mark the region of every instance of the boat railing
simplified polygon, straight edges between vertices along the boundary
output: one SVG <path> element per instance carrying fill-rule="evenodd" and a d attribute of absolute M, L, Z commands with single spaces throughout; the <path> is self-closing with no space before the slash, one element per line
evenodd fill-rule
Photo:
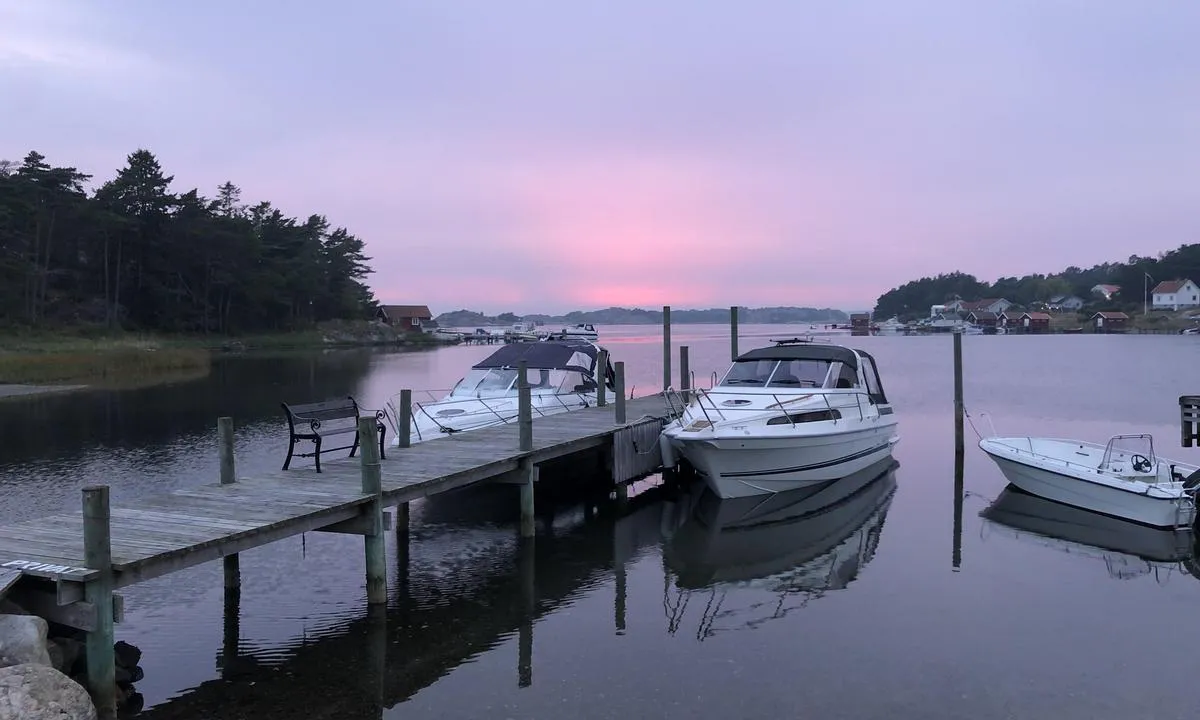
<path fill-rule="evenodd" d="M 418 417 L 422 416 L 444 432 L 450 431 L 444 421 L 451 419 L 458 421 L 486 416 L 493 418 L 500 424 L 507 424 L 518 419 L 517 396 L 507 396 L 491 398 L 476 397 L 440 398 L 434 394 L 443 391 L 424 391 L 433 399 L 425 401 L 412 401 L 410 407 L 411 427 L 418 440 L 424 440 Z M 595 399 L 585 394 L 577 393 L 537 393 L 532 397 L 541 398 L 549 396 L 565 410 L 569 411 L 577 407 L 589 407 Z M 385 414 L 397 435 L 400 415 L 398 396 L 388 401 Z M 430 411 L 431 407 L 446 409 L 457 405 L 468 405 L 469 409 L 446 418 L 440 418 Z M 544 417 L 548 414 L 542 404 L 533 403 L 531 409 L 534 415 Z M 576 403 L 572 404 L 569 398 L 575 398 Z"/>
<path fill-rule="evenodd" d="M 701 412 L 710 426 L 714 423 L 713 414 L 721 421 L 729 421 L 733 413 L 740 413 L 760 415 L 766 413 L 773 417 L 785 417 L 795 427 L 794 413 L 785 406 L 794 400 L 783 400 L 775 393 L 762 397 L 769 397 L 775 402 L 765 408 L 761 406 L 736 408 L 719 406 L 717 396 L 726 395 L 744 397 L 744 393 L 709 389 L 692 389 L 690 401 L 685 400 L 680 392 L 670 388 L 665 395 L 673 417 L 680 417 L 686 408 L 693 407 Z M 803 400 L 818 394 L 832 417 L 833 411 L 842 412 L 850 407 L 848 404 L 835 406 L 830 402 L 830 396 L 838 397 L 848 395 L 854 395 L 854 406 L 859 412 L 861 420 L 865 420 L 866 415 L 862 402 L 865 391 L 833 393 L 819 392 L 808 394 Z M 680 408 L 676 411 L 675 404 L 676 399 L 680 402 Z M 832 418 L 835 425 L 839 418 Z"/>

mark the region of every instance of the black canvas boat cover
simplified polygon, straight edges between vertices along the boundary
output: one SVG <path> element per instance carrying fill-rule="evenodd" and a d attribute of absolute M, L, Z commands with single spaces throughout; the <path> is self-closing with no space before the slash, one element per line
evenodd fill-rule
<path fill-rule="evenodd" d="M 528 369 L 558 369 L 579 371 L 592 374 L 598 352 L 597 347 L 585 341 L 556 341 L 524 342 L 507 344 L 473 367 L 478 368 L 517 367 L 520 360 L 526 360 Z"/>
<path fill-rule="evenodd" d="M 858 361 L 854 351 L 847 348 L 835 345 L 808 343 L 797 343 L 760 348 L 749 351 L 740 355 L 737 361 L 760 360 L 801 360 L 834 361 L 842 362 L 857 371 Z"/>

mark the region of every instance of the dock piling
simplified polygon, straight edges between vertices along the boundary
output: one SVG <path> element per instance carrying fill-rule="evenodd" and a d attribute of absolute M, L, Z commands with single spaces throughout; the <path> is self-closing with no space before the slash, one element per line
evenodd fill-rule
<path fill-rule="evenodd" d="M 1179 401 L 1181 417 L 1181 447 L 1192 447 L 1200 441 L 1200 396 L 1191 395 L 1179 396 Z"/>
<path fill-rule="evenodd" d="M 689 361 L 689 348 L 686 344 L 680 347 L 680 382 L 679 386 L 682 394 L 682 398 L 685 403 L 688 401 L 691 387 L 691 383 Z"/>
<path fill-rule="evenodd" d="M 381 464 L 379 452 L 378 428 L 374 417 L 359 418 L 361 465 L 361 489 L 364 494 L 373 496 L 373 500 L 362 507 L 369 518 L 371 529 L 364 537 L 364 547 L 368 604 L 384 604 L 387 599 L 386 574 L 386 544 L 383 530 Z"/>
<path fill-rule="evenodd" d="M 608 354 L 606 350 L 600 350 L 597 357 L 597 369 L 596 373 L 597 391 L 597 407 L 603 407 L 607 405 L 606 390 L 606 381 L 608 361 Z"/>
<path fill-rule="evenodd" d="M 524 475 L 524 481 L 521 485 L 520 497 L 521 517 L 520 521 L 521 525 L 520 534 L 521 538 L 532 538 L 535 534 L 535 500 L 534 496 L 535 484 L 539 475 L 539 467 L 527 458 L 521 461 L 521 469 Z"/>
<path fill-rule="evenodd" d="M 234 443 L 234 426 L 232 416 L 218 417 L 219 465 L 219 482 L 223 485 L 234 483 L 236 479 L 236 465 Z M 223 558 L 224 578 L 224 586 L 227 591 L 240 589 L 240 562 L 238 553 L 228 554 Z"/>
<path fill-rule="evenodd" d="M 101 719 L 116 717 L 116 692 L 113 609 L 113 577 L 111 557 L 109 486 L 88 486 L 83 489 L 83 508 L 84 558 L 87 567 L 98 571 L 99 575 L 85 584 L 85 599 L 95 609 L 95 629 L 86 633 L 85 647 L 88 689 Z"/>
<path fill-rule="evenodd" d="M 730 311 L 730 329 L 731 351 L 731 362 L 736 361 L 739 354 L 738 349 L 738 334 L 739 310 L 738 306 L 731 306 Z"/>
<path fill-rule="evenodd" d="M 956 453 L 962 452 L 964 444 L 964 422 L 963 415 L 964 411 L 963 392 L 962 340 L 962 334 L 958 332 L 953 332 L 954 395 L 955 433 L 955 445 Z"/>
<path fill-rule="evenodd" d="M 524 451 L 531 451 L 533 447 L 533 438 L 531 393 L 528 381 L 528 369 L 526 360 L 519 360 L 518 365 L 518 413 L 519 435 L 519 450 Z"/>
<path fill-rule="evenodd" d="M 411 389 L 402 389 L 400 392 L 400 406 L 398 410 L 397 427 L 398 447 L 403 448 L 408 448 L 411 444 L 411 431 L 412 393 Z"/>
<path fill-rule="evenodd" d="M 625 369 L 623 361 L 617 361 L 614 365 L 615 415 L 615 421 L 617 425 L 622 425 L 626 424 L 627 420 L 626 397 L 625 392 Z"/>
<path fill-rule="evenodd" d="M 671 386 L 672 374 L 671 370 L 672 356 L 670 306 L 663 306 L 662 316 L 663 318 L 663 392 L 669 390 Z"/>

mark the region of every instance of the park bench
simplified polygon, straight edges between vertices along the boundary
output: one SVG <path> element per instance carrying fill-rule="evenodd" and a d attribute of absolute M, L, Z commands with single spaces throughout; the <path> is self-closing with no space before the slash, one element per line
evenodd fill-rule
<path fill-rule="evenodd" d="M 342 399 L 306 404 L 281 403 L 289 426 L 289 448 L 282 469 L 288 470 L 293 457 L 314 457 L 316 472 L 321 473 L 320 458 L 323 453 L 350 450 L 349 457 L 353 457 L 359 446 L 358 422 L 362 412 L 360 406 L 352 396 Z M 374 415 L 377 422 L 380 457 L 384 458 L 384 438 L 385 434 L 384 415 L 382 411 L 375 411 Z M 349 445 L 335 447 L 325 447 L 325 441 L 330 438 L 352 434 L 353 440 Z M 314 442 L 314 451 L 309 453 L 295 453 L 296 443 L 305 440 Z"/>

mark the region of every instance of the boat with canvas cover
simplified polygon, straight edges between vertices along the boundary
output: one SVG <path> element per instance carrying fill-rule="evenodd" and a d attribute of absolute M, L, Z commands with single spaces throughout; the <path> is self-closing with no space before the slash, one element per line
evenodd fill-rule
<path fill-rule="evenodd" d="M 615 376 L 611 361 L 603 368 L 596 368 L 602 347 L 584 340 L 557 340 L 507 344 L 479 362 L 442 398 L 426 402 L 413 401 L 411 407 L 410 442 L 414 443 L 442 436 L 516 421 L 518 413 L 518 363 L 525 360 L 534 418 L 597 405 L 597 377 L 604 383 L 610 397 L 615 390 Z M 399 417 L 400 397 L 398 393 L 387 404 L 387 415 L 394 429 Z M 399 439 L 397 431 L 391 444 L 397 447 Z"/>
<path fill-rule="evenodd" d="M 889 456 L 898 439 L 896 415 L 884 392 L 873 358 L 866 352 L 826 342 L 793 338 L 741 354 L 713 389 L 692 391 L 692 397 L 659 437 L 664 467 L 675 467 L 681 459 L 694 468 L 719 498 L 733 498 L 788 491 L 845 477 Z"/>
<path fill-rule="evenodd" d="M 1159 458 L 1155 454 L 1151 434 L 1115 435 L 1104 445 L 1069 439 L 1026 437 L 988 437 L 980 440 L 979 446 L 998 466 L 1011 484 L 1033 495 L 1098 513 L 1156 527 L 1176 527 L 1190 525 L 1196 520 L 1195 496 L 1200 482 L 1200 470 L 1197 466 Z"/>

